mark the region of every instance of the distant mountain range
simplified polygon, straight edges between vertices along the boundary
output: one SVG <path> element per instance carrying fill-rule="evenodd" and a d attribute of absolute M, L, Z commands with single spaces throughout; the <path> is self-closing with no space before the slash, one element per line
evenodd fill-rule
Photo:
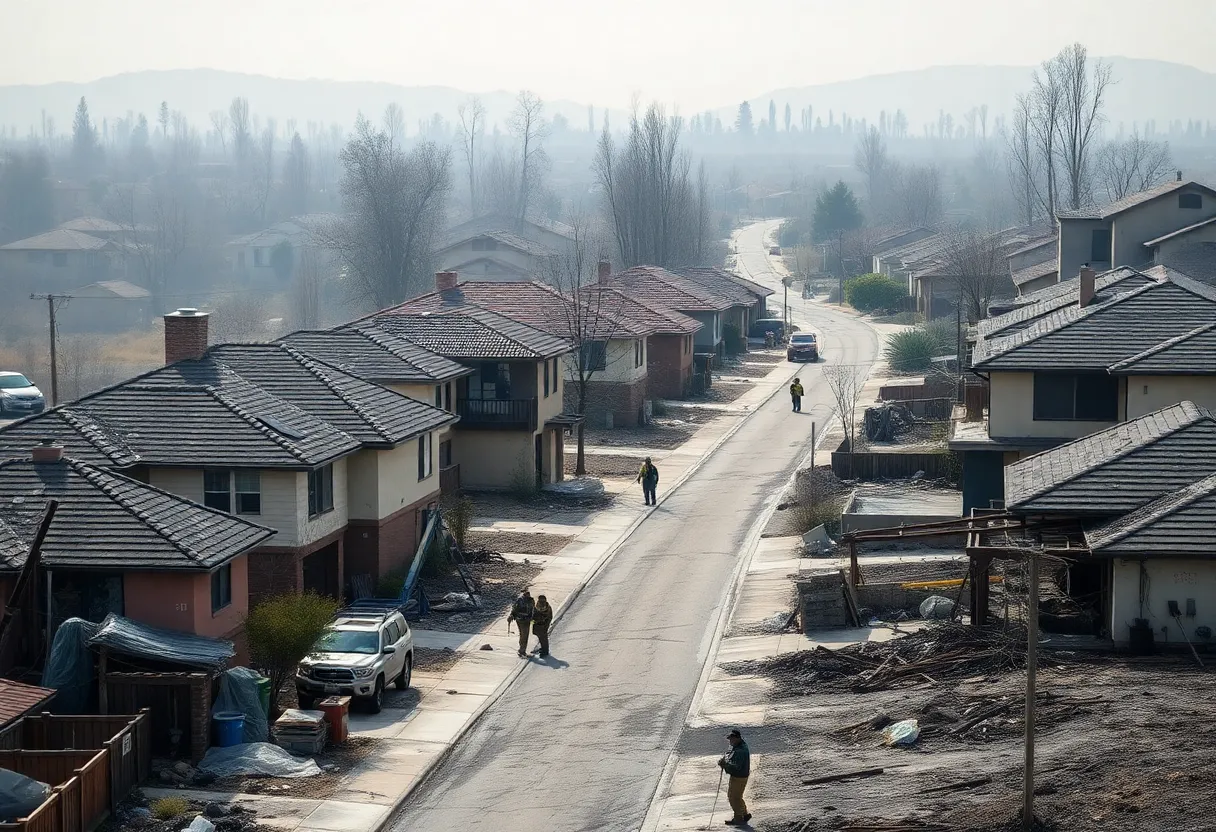
<path fill-rule="evenodd" d="M 130 111 L 145 113 L 152 122 L 162 100 L 183 113 L 198 127 L 209 126 L 208 115 L 212 110 L 225 110 L 234 96 L 247 97 L 252 111 L 263 118 L 295 119 L 302 133 L 308 121 L 351 123 L 359 111 L 378 119 L 387 104 L 397 101 L 405 112 L 407 130 L 416 131 L 418 120 L 429 120 L 435 112 L 454 122 L 460 105 L 470 94 L 450 87 L 411 87 L 387 83 L 284 79 L 207 69 L 135 72 L 87 82 L 0 86 L 0 126 L 17 126 L 19 135 L 41 121 L 43 111 L 55 119 L 58 132 L 68 131 L 77 101 L 86 96 L 95 119 L 116 118 Z M 801 110 L 809 104 L 826 125 L 829 111 L 838 119 L 842 113 L 876 122 L 880 111 L 903 109 L 909 120 L 909 132 L 919 136 L 925 123 L 936 122 L 940 110 L 953 115 L 956 126 L 970 107 L 988 103 L 990 129 L 997 116 L 1009 112 L 1017 94 L 1030 88 L 1032 68 L 1011 66 L 941 66 L 827 84 L 775 90 L 750 99 L 756 121 L 766 117 L 770 100 L 776 104 L 780 124 L 786 102 L 792 107 L 794 125 L 799 124 Z M 1206 119 L 1216 114 L 1216 74 L 1171 62 L 1111 57 L 1115 83 L 1109 90 L 1107 114 L 1112 124 L 1154 121 L 1163 133 L 1171 119 Z M 588 129 L 588 104 L 566 100 L 546 101 L 546 115 L 562 114 L 574 130 Z M 496 91 L 480 94 L 491 124 L 504 125 L 514 103 L 515 92 Z M 733 124 L 738 103 L 724 102 L 715 112 L 725 124 Z M 622 125 L 628 117 L 623 110 L 608 111 L 613 124 Z M 594 110 L 597 130 L 603 123 L 604 111 L 598 105 Z"/>

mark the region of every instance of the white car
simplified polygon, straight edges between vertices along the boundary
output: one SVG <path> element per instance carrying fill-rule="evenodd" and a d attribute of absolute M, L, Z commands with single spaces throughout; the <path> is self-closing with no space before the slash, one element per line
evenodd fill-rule
<path fill-rule="evenodd" d="M 401 612 L 395 607 L 353 607 L 342 609 L 297 668 L 296 683 L 299 708 L 309 709 L 316 699 L 334 695 L 349 695 L 365 704 L 373 714 L 382 709 L 384 689 L 392 682 L 399 690 L 407 689 L 411 681 L 413 657 L 412 633 Z"/>
<path fill-rule="evenodd" d="M 46 406 L 45 398 L 39 389 L 23 374 L 9 371 L 0 371 L 0 418 L 16 418 L 42 412 Z"/>

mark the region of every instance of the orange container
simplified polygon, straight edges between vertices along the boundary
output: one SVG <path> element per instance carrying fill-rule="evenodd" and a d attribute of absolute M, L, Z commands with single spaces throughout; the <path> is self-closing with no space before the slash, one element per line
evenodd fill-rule
<path fill-rule="evenodd" d="M 329 739 L 332 744 L 339 744 L 345 742 L 348 736 L 348 717 L 351 700 L 351 696 L 331 696 L 318 702 L 315 707 L 324 713 L 329 726 Z"/>

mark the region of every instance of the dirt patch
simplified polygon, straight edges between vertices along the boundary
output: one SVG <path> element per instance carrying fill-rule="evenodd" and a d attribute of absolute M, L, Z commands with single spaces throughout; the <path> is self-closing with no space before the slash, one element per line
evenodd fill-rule
<path fill-rule="evenodd" d="M 584 458 L 587 475 L 608 478 L 635 478 L 643 462 L 643 457 L 623 455 L 586 454 Z M 565 473 L 570 476 L 574 475 L 577 459 L 575 454 L 568 452 L 565 456 Z"/>
<path fill-rule="evenodd" d="M 493 491 L 470 491 L 464 493 L 474 504 L 474 526 L 487 519 L 574 524 L 584 524 L 597 511 L 610 507 L 616 496 L 606 493 L 597 495 L 579 496 L 545 492 L 529 497 L 518 497 L 509 493 Z M 497 551 L 514 551 L 499 546 Z"/>
<path fill-rule="evenodd" d="M 480 588 L 482 607 L 473 609 L 465 609 L 448 612 L 433 611 L 415 625 L 419 628 L 449 632 L 477 633 L 494 621 L 505 620 L 506 614 L 519 591 L 530 583 L 541 570 L 541 564 L 508 561 L 492 556 L 486 556 L 481 560 L 470 564 L 469 569 L 473 578 Z M 448 592 L 465 593 L 464 584 L 454 569 L 440 577 L 424 580 L 428 598 L 438 600 Z M 555 537 L 548 535 L 521 535 L 528 538 Z"/>
<path fill-rule="evenodd" d="M 414 652 L 414 669 L 437 674 L 445 672 L 450 669 L 459 661 L 460 655 L 454 650 L 450 648 L 431 648 L 415 647 Z"/>
<path fill-rule="evenodd" d="M 717 371 L 719 375 L 744 377 L 749 378 L 763 378 L 772 372 L 784 359 L 784 355 L 771 356 L 774 360 L 758 360 L 752 355 L 740 356 L 740 360 L 729 360 L 721 365 Z"/>
<path fill-rule="evenodd" d="M 726 404 L 732 403 L 745 394 L 754 389 L 754 384 L 749 382 L 715 381 L 711 387 L 699 394 L 690 397 L 689 402 L 700 402 Z"/>
<path fill-rule="evenodd" d="M 773 365 L 780 364 L 786 360 L 786 352 L 782 349 L 774 349 L 770 350 L 760 349 L 754 349 L 746 353 L 737 356 L 737 360 L 749 363 L 763 363 Z"/>
<path fill-rule="evenodd" d="M 737 418 L 739 414 L 730 414 L 719 407 L 698 406 L 705 403 L 690 402 L 677 404 L 668 403 L 668 414 L 670 418 L 698 427 L 721 418 Z"/>
<path fill-rule="evenodd" d="M 774 679 L 776 695 L 765 731 L 817 737 L 817 741 L 763 749 L 765 776 L 756 782 L 755 803 L 768 806 L 763 830 L 917 829 L 956 832 L 1003 832 L 1020 814 L 1025 655 L 1017 650 L 1018 633 L 981 637 L 958 656 L 964 642 L 942 635 L 957 629 L 948 625 L 908 637 L 902 646 L 871 644 L 813 658 L 815 679 L 792 685 L 753 665 L 751 670 Z M 1066 654 L 1047 651 L 1040 656 L 1036 720 L 1036 813 L 1042 828 L 1086 832 L 1139 832 L 1146 829 L 1207 829 L 1214 804 L 1208 785 L 1216 771 L 1210 752 L 1216 728 L 1206 716 L 1210 678 L 1185 658 L 1129 659 L 1099 654 Z M 884 746 L 880 728 L 904 719 L 917 719 L 921 734 L 914 746 L 902 749 Z M 802 779 L 875 768 L 885 769 L 882 774 L 808 786 Z M 942 643 L 924 659 L 920 656 L 933 638 Z"/>
<path fill-rule="evenodd" d="M 312 799 L 325 799 L 331 797 L 341 789 L 343 778 L 357 765 L 369 756 L 379 752 L 386 743 L 382 739 L 367 737 L 350 737 L 346 742 L 338 746 L 330 746 L 313 758 L 322 769 L 322 775 L 306 778 L 249 777 L 222 777 L 206 788 L 210 791 L 230 791 L 246 794 L 263 794 L 284 797 Z"/>
<path fill-rule="evenodd" d="M 677 413 L 674 417 L 656 418 L 648 425 L 632 427 L 620 427 L 609 430 L 602 428 L 587 428 L 585 432 L 585 440 L 588 444 L 600 446 L 672 449 L 684 444 L 697 430 L 697 425 L 690 422 Z"/>
<path fill-rule="evenodd" d="M 471 531 L 467 533 L 466 542 L 470 550 L 486 549 L 495 552 L 504 552 L 539 555 L 554 555 L 574 539 L 574 535 L 559 535 L 523 532 Z"/>
<path fill-rule="evenodd" d="M 824 524 L 829 534 L 834 537 L 839 533 L 840 518 L 844 503 L 853 486 L 836 478 L 829 465 L 800 469 L 794 484 L 786 489 L 778 506 L 762 534 L 765 537 L 800 535 L 820 524 Z"/>

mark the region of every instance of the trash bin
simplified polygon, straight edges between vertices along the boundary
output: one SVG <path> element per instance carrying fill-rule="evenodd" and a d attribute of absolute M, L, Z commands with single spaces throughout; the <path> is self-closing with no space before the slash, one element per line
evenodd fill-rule
<path fill-rule="evenodd" d="M 243 740 L 245 715 L 240 711 L 215 712 L 212 717 L 215 739 L 215 745 L 219 747 L 228 747 L 241 744 Z"/>
<path fill-rule="evenodd" d="M 263 713 L 269 718 L 270 712 L 271 679 L 264 677 L 259 677 L 256 683 L 260 702 L 261 702 Z"/>
<path fill-rule="evenodd" d="M 345 742 L 348 736 L 348 716 L 351 700 L 351 696 L 330 696 L 316 703 L 316 708 L 324 713 L 329 726 L 329 739 L 332 744 L 339 744 Z"/>

